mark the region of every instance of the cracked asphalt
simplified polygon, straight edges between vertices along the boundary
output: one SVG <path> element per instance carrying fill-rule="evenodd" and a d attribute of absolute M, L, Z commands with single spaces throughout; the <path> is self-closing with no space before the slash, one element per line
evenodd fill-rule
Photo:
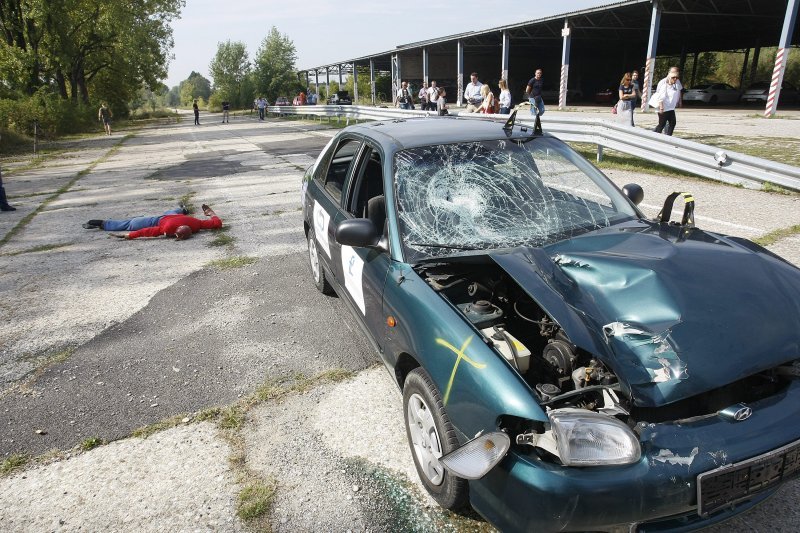
<path fill-rule="evenodd" d="M 199 127 L 181 123 L 143 129 L 130 138 L 120 134 L 79 142 L 71 151 L 24 171 L 3 162 L 5 187 L 18 211 L 0 216 L 0 238 L 64 184 L 95 162 L 94 169 L 50 202 L 0 249 L 0 459 L 16 454 L 42 456 L 57 449 L 63 455 L 0 480 L 0 527 L 4 530 L 238 530 L 246 527 L 235 514 L 240 486 L 228 460 L 233 451 L 210 423 L 186 424 L 143 439 L 127 438 L 135 429 L 172 417 L 232 404 L 264 383 L 341 368 L 355 373 L 354 379 L 264 404 L 248 415 L 243 432 L 248 468 L 278 481 L 278 495 L 270 520 L 275 530 L 383 530 L 397 523 L 398 509 L 421 508 L 422 515 L 404 516 L 401 529 L 424 531 L 488 529 L 475 517 L 451 517 L 444 521 L 418 487 L 405 440 L 398 392 L 375 355 L 339 300 L 319 294 L 310 282 L 299 204 L 299 178 L 336 130 L 318 123 L 238 118 L 223 126 L 210 114 Z M 668 178 L 614 170 L 606 172 L 619 185 L 633 181 L 645 186 L 644 211 L 655 216 L 666 193 L 681 189 L 695 193 L 697 226 L 750 238 L 800 223 L 800 197 L 733 188 L 703 180 Z M 182 197 L 192 205 L 211 204 L 226 224 L 232 244 L 213 246 L 217 234 L 205 231 L 184 242 L 161 239 L 122 242 L 79 226 L 89 218 L 116 218 L 157 213 L 174 207 Z M 796 529 L 800 516 L 793 508 L 799 489 L 795 482 L 762 507 L 717 530 Z M 780 240 L 769 248 L 800 265 L 800 236 Z M 782 136 L 800 132 L 800 120 L 772 121 Z M 115 442 L 82 454 L 73 448 L 94 437 Z M 226 269 L 208 263 L 242 257 L 254 259 L 250 265 Z M 120 510 L 135 495 L 136 505 Z M 700 116 L 688 122 L 702 128 Z M 714 114 L 713 129 L 723 120 Z"/>

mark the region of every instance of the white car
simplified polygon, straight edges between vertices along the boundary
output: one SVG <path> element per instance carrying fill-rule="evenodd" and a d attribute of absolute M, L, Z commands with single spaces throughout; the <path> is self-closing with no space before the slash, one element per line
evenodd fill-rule
<path fill-rule="evenodd" d="M 763 81 L 755 83 L 748 87 L 741 97 L 741 101 L 746 104 L 753 103 L 766 103 L 770 87 L 770 82 Z M 797 88 L 785 81 L 783 81 L 779 101 L 780 105 L 791 104 L 796 104 L 800 99 L 800 95 Z"/>
<path fill-rule="evenodd" d="M 683 102 L 701 102 L 707 104 L 718 104 L 737 103 L 742 92 L 727 84 L 723 83 L 714 83 L 712 84 L 704 84 L 695 86 L 684 93 L 683 98 Z"/>

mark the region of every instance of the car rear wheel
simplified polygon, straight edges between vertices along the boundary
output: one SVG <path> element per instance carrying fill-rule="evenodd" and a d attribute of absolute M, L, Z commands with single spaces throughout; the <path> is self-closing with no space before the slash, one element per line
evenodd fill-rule
<path fill-rule="evenodd" d="M 710 104 L 714 105 L 718 103 L 718 99 L 717 95 L 712 95 L 710 99 Z"/>
<path fill-rule="evenodd" d="M 326 279 L 324 269 L 320 260 L 315 235 L 314 229 L 310 228 L 308 232 L 308 242 L 309 264 L 313 280 L 318 290 L 324 294 L 333 294 L 333 289 Z"/>
<path fill-rule="evenodd" d="M 439 392 L 426 371 L 421 368 L 416 368 L 408 374 L 404 383 L 403 392 L 404 415 L 408 439 L 417 472 L 426 489 L 439 505 L 447 509 L 456 510 L 465 506 L 468 501 L 468 482 L 445 470 L 439 459 L 458 447 L 458 440 L 444 408 Z"/>

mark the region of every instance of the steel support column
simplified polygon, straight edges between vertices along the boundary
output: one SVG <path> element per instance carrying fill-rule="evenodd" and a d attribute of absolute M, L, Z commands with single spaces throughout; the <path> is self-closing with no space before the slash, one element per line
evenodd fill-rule
<path fill-rule="evenodd" d="M 358 80 L 357 71 L 357 66 L 354 61 L 352 64 L 353 88 L 354 93 L 353 98 L 353 104 L 358 106 L 358 93 L 357 78 Z"/>
<path fill-rule="evenodd" d="M 429 57 L 427 48 L 422 48 L 422 58 L 423 82 L 426 88 L 428 87 L 429 81 Z"/>
<path fill-rule="evenodd" d="M 686 60 L 687 55 L 686 46 L 684 45 L 681 49 L 678 66 L 681 73 L 682 74 L 684 73 Z"/>
<path fill-rule="evenodd" d="M 392 101 L 396 106 L 397 102 L 397 93 L 401 86 L 401 62 L 399 54 L 393 54 L 391 57 L 391 62 L 392 94 Z"/>
<path fill-rule="evenodd" d="M 456 102 L 459 107 L 462 105 L 464 88 L 464 46 L 462 40 L 457 40 L 457 76 L 456 80 L 457 86 L 457 98 Z"/>
<path fill-rule="evenodd" d="M 773 71 L 770 89 L 768 95 L 765 113 L 765 117 L 770 117 L 774 115 L 776 110 L 780 95 L 781 87 L 784 75 L 788 57 L 789 48 L 791 44 L 793 30 L 797 17 L 800 0 L 788 0 L 787 8 L 782 32 L 776 55 L 775 65 Z"/>
<path fill-rule="evenodd" d="M 337 66 L 338 70 L 338 85 L 340 92 L 342 89 L 343 82 L 342 73 L 342 65 L 340 64 Z"/>
<path fill-rule="evenodd" d="M 508 81 L 509 65 L 510 41 L 510 37 L 507 31 L 504 30 L 502 34 L 502 48 L 501 71 L 501 79 Z"/>
<path fill-rule="evenodd" d="M 761 48 L 759 43 L 754 49 L 753 57 L 751 63 L 750 75 L 749 76 L 748 85 L 754 82 L 757 74 L 757 70 L 760 53 Z M 740 89 L 744 90 L 744 87 L 740 87 Z"/>
<path fill-rule="evenodd" d="M 315 69 L 315 92 L 318 102 L 320 92 L 319 89 L 319 74 L 318 69 Z"/>
<path fill-rule="evenodd" d="M 651 95 L 651 90 L 655 65 L 662 7 L 659 0 L 653 0 L 653 4 L 647 55 L 645 70 L 645 75 L 642 88 L 642 111 L 647 113 L 649 100 Z"/>
<path fill-rule="evenodd" d="M 326 66 L 326 100 L 330 98 L 330 68 Z M 323 103 L 327 103 L 327 100 L 326 102 Z"/>
<path fill-rule="evenodd" d="M 370 58 L 370 86 L 372 105 L 376 105 L 376 92 L 374 72 L 374 60 Z"/>
<path fill-rule="evenodd" d="M 563 44 L 562 49 L 562 61 L 559 94 L 559 100 L 558 109 L 563 109 L 566 107 L 567 99 L 567 92 L 569 68 L 571 40 L 571 30 L 567 19 L 565 19 L 562 31 Z"/>
<path fill-rule="evenodd" d="M 740 73 L 739 86 L 740 88 L 744 86 L 747 72 L 748 64 L 750 57 L 750 48 L 747 48 L 745 52 L 742 68 Z"/>

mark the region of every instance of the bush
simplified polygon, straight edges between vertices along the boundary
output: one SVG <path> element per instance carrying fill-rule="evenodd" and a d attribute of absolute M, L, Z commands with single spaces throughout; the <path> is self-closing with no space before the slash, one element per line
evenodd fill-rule
<path fill-rule="evenodd" d="M 0 128 L 30 136 L 34 135 L 34 122 L 38 122 L 39 134 L 50 137 L 67 133 L 72 133 L 98 129 L 97 111 L 99 105 L 81 103 L 63 99 L 51 93 L 45 89 L 41 89 L 32 96 L 15 99 L 6 99 L 0 100 Z"/>
<path fill-rule="evenodd" d="M 210 95 L 207 107 L 207 111 L 212 112 L 222 112 L 222 97 L 219 92 L 215 92 Z M 198 105 L 200 104 L 198 100 Z"/>

